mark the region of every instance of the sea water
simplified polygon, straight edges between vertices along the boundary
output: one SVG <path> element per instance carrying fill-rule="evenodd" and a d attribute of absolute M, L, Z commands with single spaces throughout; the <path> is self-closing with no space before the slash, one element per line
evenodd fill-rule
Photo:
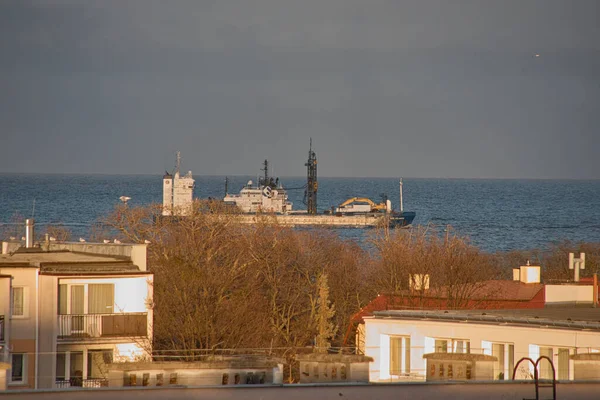
<path fill-rule="evenodd" d="M 473 244 L 489 252 L 524 249 L 546 248 L 554 242 L 564 240 L 592 242 L 600 242 L 600 180 L 409 179 L 405 177 L 403 188 L 404 210 L 417 212 L 413 225 L 436 224 L 443 230 L 449 225 L 460 235 L 468 236 Z M 111 211 L 120 201 L 119 196 L 131 197 L 129 204 L 135 206 L 162 202 L 162 175 L 54 175 L 32 174 L 0 174 L 0 224 L 13 224 L 16 215 L 26 218 L 34 217 L 40 233 L 47 224 L 63 225 L 72 231 L 74 238 L 89 236 L 91 225 Z M 390 178 L 319 178 L 318 205 L 321 212 L 351 197 L 367 197 L 379 203 L 384 195 L 390 199 L 395 209 L 399 208 L 399 180 Z M 194 198 L 223 198 L 225 191 L 225 177 L 211 176 L 195 176 L 196 184 Z M 303 201 L 305 177 L 288 178 L 283 177 L 280 182 L 289 189 L 289 196 L 296 210 L 305 208 Z M 341 236 L 350 240 L 364 241 L 368 236 L 368 229 L 335 229 Z M 238 176 L 228 178 L 228 193 L 237 193 L 248 180 L 256 181 L 256 177 Z"/>

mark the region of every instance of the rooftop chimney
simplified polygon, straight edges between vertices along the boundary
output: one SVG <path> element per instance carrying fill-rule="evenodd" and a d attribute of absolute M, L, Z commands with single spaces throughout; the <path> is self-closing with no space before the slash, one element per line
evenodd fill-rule
<path fill-rule="evenodd" d="M 34 219 L 26 219 L 26 236 L 25 234 L 26 240 L 26 248 L 32 248 L 34 245 Z"/>
<path fill-rule="evenodd" d="M 520 281 L 520 269 L 518 268 L 513 268 L 513 280 L 516 281 Z"/>
<path fill-rule="evenodd" d="M 585 269 L 585 253 L 580 253 L 580 257 L 579 258 L 575 258 L 573 253 L 569 253 L 569 269 L 574 269 L 574 280 L 575 282 L 579 282 L 579 280 L 580 270 Z"/>
<path fill-rule="evenodd" d="M 531 266 L 529 260 L 525 266 L 520 266 L 519 273 L 519 280 L 524 283 L 540 283 L 540 266 Z M 516 274 L 513 270 L 513 280 L 516 276 Z"/>

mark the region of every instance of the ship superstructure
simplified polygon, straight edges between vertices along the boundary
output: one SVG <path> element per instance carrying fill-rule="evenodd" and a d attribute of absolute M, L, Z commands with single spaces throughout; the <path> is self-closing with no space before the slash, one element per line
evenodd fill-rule
<path fill-rule="evenodd" d="M 376 203 L 366 197 L 354 197 L 321 213 L 317 213 L 317 160 L 311 144 L 308 160 L 305 165 L 307 169 L 307 182 L 304 187 L 305 191 L 304 202 L 307 206 L 307 210 L 294 210 L 286 190 L 279 179 L 269 176 L 269 163 L 265 159 L 262 170 L 264 174 L 256 184 L 250 180 L 237 195 L 228 193 L 227 178 L 223 203 L 239 209 L 238 220 L 243 223 L 255 224 L 269 219 L 278 224 L 286 226 L 311 226 L 347 228 L 388 227 L 403 227 L 411 225 L 416 213 L 403 211 L 402 194 L 402 181 L 400 181 L 400 211 L 394 211 L 390 202 L 386 197 L 382 203 Z M 191 172 L 182 177 L 179 172 L 181 159 L 178 151 L 176 168 L 173 174 L 167 172 L 163 178 L 163 216 L 190 216 L 193 198 L 194 181 Z M 303 188 L 287 188 L 290 190 Z"/>
<path fill-rule="evenodd" d="M 286 214 L 292 211 L 293 204 L 288 199 L 287 192 L 279 181 L 279 178 L 274 178 L 269 176 L 268 167 L 268 162 L 266 159 L 263 164 L 264 177 L 259 178 L 259 182 L 255 185 L 251 180 L 243 187 L 239 194 L 226 194 L 223 200 L 228 205 L 236 206 L 244 213 L 267 213 Z"/>
<path fill-rule="evenodd" d="M 193 193 L 195 182 L 190 171 L 184 176 L 180 176 L 181 156 L 179 150 L 176 154 L 176 165 L 174 173 L 165 172 L 163 179 L 163 205 L 162 216 L 185 216 L 190 214 L 193 200 Z"/>

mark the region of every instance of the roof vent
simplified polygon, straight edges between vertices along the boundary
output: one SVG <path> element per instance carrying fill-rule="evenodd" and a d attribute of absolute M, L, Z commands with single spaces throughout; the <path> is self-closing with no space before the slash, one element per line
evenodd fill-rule
<path fill-rule="evenodd" d="M 32 248 L 34 245 L 34 219 L 26 219 L 26 234 L 25 236 L 26 248 Z"/>
<path fill-rule="evenodd" d="M 520 266 L 519 275 L 520 275 L 519 280 L 524 283 L 540 283 L 540 266 L 524 265 L 526 266 Z M 513 278 L 514 280 L 515 274 L 513 271 Z"/>

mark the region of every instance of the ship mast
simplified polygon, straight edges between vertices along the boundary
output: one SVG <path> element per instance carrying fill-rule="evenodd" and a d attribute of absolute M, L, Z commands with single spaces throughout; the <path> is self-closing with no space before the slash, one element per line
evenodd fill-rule
<path fill-rule="evenodd" d="M 175 175 L 178 179 L 180 175 L 181 155 L 180 151 L 177 151 L 176 154 L 176 168 Z"/>
<path fill-rule="evenodd" d="M 307 162 L 305 165 L 307 168 L 307 184 L 305 193 L 305 197 L 307 206 L 307 213 L 313 215 L 317 214 L 317 192 L 318 188 L 317 175 L 317 162 L 316 155 L 314 151 L 312 151 L 312 137 L 310 140 L 309 154 Z"/>
<path fill-rule="evenodd" d="M 400 211 L 402 214 L 403 210 L 403 182 L 401 177 L 400 179 L 399 186 L 399 190 L 400 198 L 399 196 L 400 206 Z"/>
<path fill-rule="evenodd" d="M 262 183 L 262 185 L 266 186 L 269 184 L 268 167 L 268 160 L 265 159 L 263 165 L 265 166 L 260 170 L 263 171 L 264 171 L 264 179 Z M 260 186 L 260 181 L 259 184 Z"/>

